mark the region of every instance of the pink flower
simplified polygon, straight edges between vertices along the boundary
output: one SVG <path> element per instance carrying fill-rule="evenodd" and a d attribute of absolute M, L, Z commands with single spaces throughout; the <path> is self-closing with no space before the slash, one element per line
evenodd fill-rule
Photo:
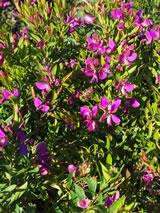
<path fill-rule="evenodd" d="M 111 12 L 111 16 L 116 19 L 121 20 L 123 20 L 124 19 L 123 14 L 123 12 L 121 10 L 117 9 L 116 10 L 112 10 Z"/>
<path fill-rule="evenodd" d="M 77 205 L 81 208 L 85 209 L 88 208 L 88 203 L 89 203 L 88 199 L 83 198 L 83 199 L 77 202 Z"/>
<path fill-rule="evenodd" d="M 118 110 L 118 106 L 119 107 L 121 103 L 121 99 L 119 99 L 119 98 L 114 101 L 113 100 L 111 104 L 109 104 L 109 100 L 107 98 L 103 97 L 102 96 L 101 101 L 99 104 L 99 108 L 101 108 L 104 112 L 101 117 L 100 116 L 99 122 L 103 122 L 103 121 L 107 116 L 107 123 L 108 125 L 112 125 L 112 123 L 120 123 L 120 119 L 114 114 L 112 113 L 114 113 Z M 107 106 L 107 112 L 105 109 Z"/>
<path fill-rule="evenodd" d="M 112 205 L 114 201 L 119 200 L 120 196 L 120 192 L 118 190 L 112 197 L 108 196 L 110 197 L 107 197 L 106 204 L 105 204 L 108 209 L 111 205 Z"/>
<path fill-rule="evenodd" d="M 120 91 L 121 90 L 123 95 L 128 96 L 128 93 L 126 92 L 130 92 L 134 90 L 134 86 L 135 85 L 126 83 L 128 79 L 124 80 L 121 79 L 120 82 L 115 84 L 117 87 L 117 91 Z"/>
<path fill-rule="evenodd" d="M 36 108 L 37 111 L 41 109 L 42 112 L 44 112 L 48 111 L 50 107 L 48 105 L 44 104 L 42 104 L 42 101 L 38 98 L 34 98 L 34 105 L 37 109 Z"/>
<path fill-rule="evenodd" d="M 95 20 L 95 18 L 94 17 L 87 14 L 84 16 L 84 19 L 85 23 L 90 24 L 94 22 Z"/>
<path fill-rule="evenodd" d="M 72 164 L 68 166 L 68 171 L 70 174 L 73 170 L 74 172 L 73 171 L 73 176 L 74 178 L 78 169 L 77 167 L 76 167 Z"/>
<path fill-rule="evenodd" d="M 2 53 L 0 53 L 0 66 L 2 66 L 4 62 L 4 54 Z"/>

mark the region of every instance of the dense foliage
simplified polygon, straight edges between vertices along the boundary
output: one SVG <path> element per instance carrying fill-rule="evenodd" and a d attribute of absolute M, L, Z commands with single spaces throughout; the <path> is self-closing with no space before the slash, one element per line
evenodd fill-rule
<path fill-rule="evenodd" d="M 152 7 L 146 6 L 143 12 L 138 0 L 133 2 L 118 0 L 77 1 L 73 3 L 63 0 L 48 1 L 44 0 L 14 0 L 14 6 L 9 2 L 2 0 L 0 4 L 1 15 L 0 36 L 0 188 L 0 212 L 49 212 L 61 213 L 68 212 L 108 213 L 115 212 L 158 212 L 160 208 L 160 131 L 160 34 L 159 15 L 159 1 L 151 1 Z M 16 10 L 6 20 L 6 7 Z"/>

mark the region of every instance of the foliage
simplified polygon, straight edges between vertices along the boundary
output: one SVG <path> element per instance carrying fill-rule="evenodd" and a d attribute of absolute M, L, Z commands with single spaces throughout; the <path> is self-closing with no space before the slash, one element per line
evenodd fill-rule
<path fill-rule="evenodd" d="M 160 26 L 147 15 L 148 11 L 143 14 L 138 5 L 138 1 L 126 3 L 120 0 L 109 1 L 105 0 L 76 2 L 72 10 L 68 1 L 62 0 L 48 1 L 44 0 L 30 1 L 21 1 L 14 0 L 16 10 L 15 19 L 20 19 L 21 23 L 18 31 L 13 31 L 12 24 L 7 32 L 8 22 L 0 25 L 0 109 L 0 208 L 0 212 L 86 212 L 91 213 L 102 212 L 158 212 L 160 208 L 159 203 L 160 156 L 159 151 L 160 147 L 159 143 L 160 137 L 159 129 L 160 123 L 160 58 L 159 54 L 160 46 Z M 2 11 L 7 6 L 3 0 Z"/>

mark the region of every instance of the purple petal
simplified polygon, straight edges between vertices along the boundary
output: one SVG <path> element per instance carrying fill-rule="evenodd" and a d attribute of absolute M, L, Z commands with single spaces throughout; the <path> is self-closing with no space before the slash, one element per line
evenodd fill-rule
<path fill-rule="evenodd" d="M 2 88 L 2 94 L 6 100 L 9 100 L 9 97 L 13 95 L 9 92 L 4 90 L 4 88 Z"/>
<path fill-rule="evenodd" d="M 121 103 L 121 99 L 119 98 L 114 101 L 112 101 L 111 107 L 111 111 L 114 112 L 116 112 Z"/>
<path fill-rule="evenodd" d="M 102 80 L 106 79 L 107 75 L 107 73 L 102 70 L 99 75 L 99 79 Z"/>
<path fill-rule="evenodd" d="M 149 31 L 146 31 L 145 35 L 146 33 L 146 37 L 148 41 L 147 40 L 146 44 L 151 44 L 152 42 L 152 37 Z"/>
<path fill-rule="evenodd" d="M 127 57 L 130 62 L 134 61 L 137 57 L 137 53 L 132 53 L 131 55 Z"/>
<path fill-rule="evenodd" d="M 6 137 L 5 136 L 5 135 L 4 131 L 0 128 L 0 138 Z"/>
<path fill-rule="evenodd" d="M 108 106 L 109 102 L 109 100 L 107 98 L 103 97 L 101 99 L 101 105 L 105 108 Z"/>
<path fill-rule="evenodd" d="M 39 107 L 42 103 L 42 101 L 40 99 L 36 98 L 34 100 L 34 105 L 35 107 Z"/>
<path fill-rule="evenodd" d="M 15 89 L 13 92 L 14 96 L 17 97 L 18 97 L 19 94 L 18 89 Z"/>
<path fill-rule="evenodd" d="M 27 146 L 23 144 L 20 144 L 19 146 L 21 154 L 25 155 L 28 151 Z"/>
<path fill-rule="evenodd" d="M 46 142 L 42 142 L 38 144 L 36 148 L 36 152 L 39 154 L 46 152 L 46 150 L 48 146 Z"/>
<path fill-rule="evenodd" d="M 85 23 L 90 24 L 94 22 L 95 18 L 94 17 L 87 14 L 84 16 L 84 19 Z"/>
<path fill-rule="evenodd" d="M 133 90 L 134 89 L 134 85 L 126 83 L 125 86 L 125 90 L 129 92 Z"/>
<path fill-rule="evenodd" d="M 112 125 L 112 115 L 109 115 L 107 119 L 107 123 L 108 125 Z"/>
<path fill-rule="evenodd" d="M 96 117 L 98 109 L 98 107 L 97 106 L 93 106 L 92 110 L 93 114 L 93 117 Z"/>
<path fill-rule="evenodd" d="M 88 199 L 83 198 L 83 199 L 77 202 L 77 205 L 81 208 L 85 209 L 88 208 Z"/>
<path fill-rule="evenodd" d="M 109 39 L 109 44 L 108 42 L 109 48 L 114 49 L 116 47 L 116 43 L 111 39 Z"/>
<path fill-rule="evenodd" d="M 158 80 L 160 83 L 160 73 L 158 76 Z"/>
<path fill-rule="evenodd" d="M 25 134 L 23 131 L 19 130 L 17 134 L 17 139 L 19 143 L 23 138 L 24 138 Z"/>
<path fill-rule="evenodd" d="M 131 99 L 130 106 L 136 108 L 140 106 L 140 103 L 135 99 Z"/>
<path fill-rule="evenodd" d="M 115 123 L 120 123 L 120 120 L 116 115 L 112 114 L 112 121 Z"/>
<path fill-rule="evenodd" d="M 112 205 L 113 201 L 112 197 L 107 197 L 106 203 L 105 204 L 108 209 L 111 205 Z"/>
<path fill-rule="evenodd" d="M 43 82 L 39 82 L 35 83 L 36 87 L 41 90 L 48 89 L 48 84 L 47 84 Z"/>
<path fill-rule="evenodd" d="M 150 33 L 153 39 L 154 38 L 158 38 L 159 37 L 159 33 L 154 29 L 152 29 L 151 28 Z"/>
<path fill-rule="evenodd" d="M 50 107 L 44 104 L 44 106 L 43 104 L 41 109 L 43 113 L 44 112 L 48 111 Z"/>
<path fill-rule="evenodd" d="M 88 119 L 92 117 L 92 114 L 90 109 L 86 107 L 80 107 L 80 111 L 82 115 L 83 118 L 87 118 Z"/>

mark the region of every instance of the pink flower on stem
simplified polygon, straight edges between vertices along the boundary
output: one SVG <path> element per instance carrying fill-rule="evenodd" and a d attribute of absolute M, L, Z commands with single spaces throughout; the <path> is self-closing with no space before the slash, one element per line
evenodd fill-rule
<path fill-rule="evenodd" d="M 121 99 L 119 99 L 119 98 L 114 101 L 113 100 L 111 104 L 109 104 L 109 100 L 107 98 L 103 97 L 102 96 L 101 101 L 99 104 L 99 108 L 101 108 L 104 112 L 103 114 L 99 120 L 99 122 L 103 122 L 103 121 L 107 116 L 107 123 L 108 125 L 112 125 L 112 123 L 120 123 L 120 119 L 114 114 L 112 113 L 114 113 L 118 110 L 118 106 L 119 107 L 121 103 Z M 107 110 L 104 109 L 107 108 Z"/>
<path fill-rule="evenodd" d="M 88 207 L 89 200 L 84 198 L 83 199 L 77 202 L 77 204 L 80 208 L 87 209 Z"/>
<path fill-rule="evenodd" d="M 10 99 L 11 95 L 12 96 L 18 97 L 19 94 L 18 89 L 13 90 L 13 93 L 12 93 L 8 91 L 6 91 L 2 86 L 2 92 L 3 98 L 0 99 L 0 104 L 4 103 L 5 101 Z"/>
<path fill-rule="evenodd" d="M 119 21 L 124 19 L 123 12 L 121 10 L 117 9 L 116 10 L 112 10 L 111 12 L 111 16 L 115 19 L 118 19 Z"/>
<path fill-rule="evenodd" d="M 146 44 L 150 44 L 154 41 L 152 40 L 156 38 L 158 39 L 159 38 L 159 34 L 158 31 L 154 30 L 156 29 L 151 29 L 150 32 L 148 31 L 147 30 L 145 34 L 147 39 Z"/>
<path fill-rule="evenodd" d="M 68 166 L 68 171 L 70 174 L 73 170 L 74 172 L 73 171 L 73 176 L 74 178 L 77 172 L 78 168 L 76 167 L 72 164 Z"/>
<path fill-rule="evenodd" d="M 110 197 L 107 197 L 106 204 L 105 204 L 108 209 L 113 203 L 115 201 L 119 200 L 120 196 L 120 192 L 118 190 L 112 197 L 108 196 Z"/>
<path fill-rule="evenodd" d="M 0 150 L 4 149 L 4 148 L 8 142 L 8 138 L 6 138 L 6 135 L 2 127 L 0 125 Z"/>
<path fill-rule="evenodd" d="M 87 39 L 88 44 L 83 45 L 88 49 L 93 51 L 97 51 L 95 53 L 95 55 L 103 54 L 102 55 L 106 52 L 106 46 L 104 46 L 104 41 L 103 39 L 99 39 L 99 41 L 95 32 L 92 36 L 92 40 L 89 36 L 86 36 L 86 41 Z"/>
<path fill-rule="evenodd" d="M 2 53 L 0 53 L 0 66 L 2 66 L 4 62 L 4 54 Z"/>
<path fill-rule="evenodd" d="M 44 104 L 42 104 L 42 102 L 39 98 L 35 98 L 34 101 L 34 105 L 37 109 L 36 108 L 37 111 L 41 109 L 42 112 L 44 112 L 48 111 L 50 107 L 48 105 Z"/>
<path fill-rule="evenodd" d="M 106 53 L 112 53 L 116 51 L 117 47 L 116 43 L 112 40 L 114 39 L 109 39 L 108 46 L 109 46 L 106 51 Z"/>
<path fill-rule="evenodd" d="M 95 118 L 97 114 L 98 110 L 98 107 L 97 106 L 93 106 L 92 111 L 88 108 L 86 107 L 80 107 L 80 110 L 82 117 L 86 119 L 87 120 L 83 121 L 83 125 L 84 124 L 88 127 L 88 131 L 91 132 L 93 132 L 97 130 L 98 128 L 97 124 L 96 124 L 95 120 L 92 119 Z"/>
<path fill-rule="evenodd" d="M 124 113 L 129 113 L 129 106 L 133 107 L 134 108 L 138 108 L 140 105 L 140 103 L 135 99 L 131 97 L 128 97 L 126 102 L 125 105 L 125 106 L 123 110 Z"/>
<path fill-rule="evenodd" d="M 115 84 L 117 87 L 117 91 L 120 91 L 121 90 L 123 95 L 128 96 L 128 93 L 126 92 L 130 92 L 134 90 L 134 85 L 132 84 L 125 83 L 129 80 L 128 79 L 124 80 L 121 79 L 119 83 L 116 82 Z"/>
<path fill-rule="evenodd" d="M 111 72 L 109 69 L 111 66 L 109 64 L 105 64 L 102 66 L 102 70 L 101 70 L 99 75 L 99 79 L 102 80 L 106 79 L 107 75 L 107 73 L 112 74 L 112 70 Z"/>
<path fill-rule="evenodd" d="M 87 14 L 84 16 L 84 20 L 86 24 L 90 24 L 94 22 L 95 20 L 95 18 L 94 17 Z"/>
<path fill-rule="evenodd" d="M 90 80 L 91 85 L 94 81 L 98 82 L 98 78 L 97 73 L 98 69 L 95 67 L 98 66 L 98 59 L 93 60 L 90 58 L 89 58 L 85 59 L 86 68 L 85 66 L 85 68 L 81 68 L 81 70 L 86 76 L 91 77 L 92 77 L 91 82 Z"/>
<path fill-rule="evenodd" d="M 130 66 L 130 62 L 133 62 L 137 57 L 137 53 L 133 52 L 132 54 L 131 51 L 128 49 L 124 51 L 119 57 L 119 59 L 120 63 L 124 63 L 128 66 Z"/>

